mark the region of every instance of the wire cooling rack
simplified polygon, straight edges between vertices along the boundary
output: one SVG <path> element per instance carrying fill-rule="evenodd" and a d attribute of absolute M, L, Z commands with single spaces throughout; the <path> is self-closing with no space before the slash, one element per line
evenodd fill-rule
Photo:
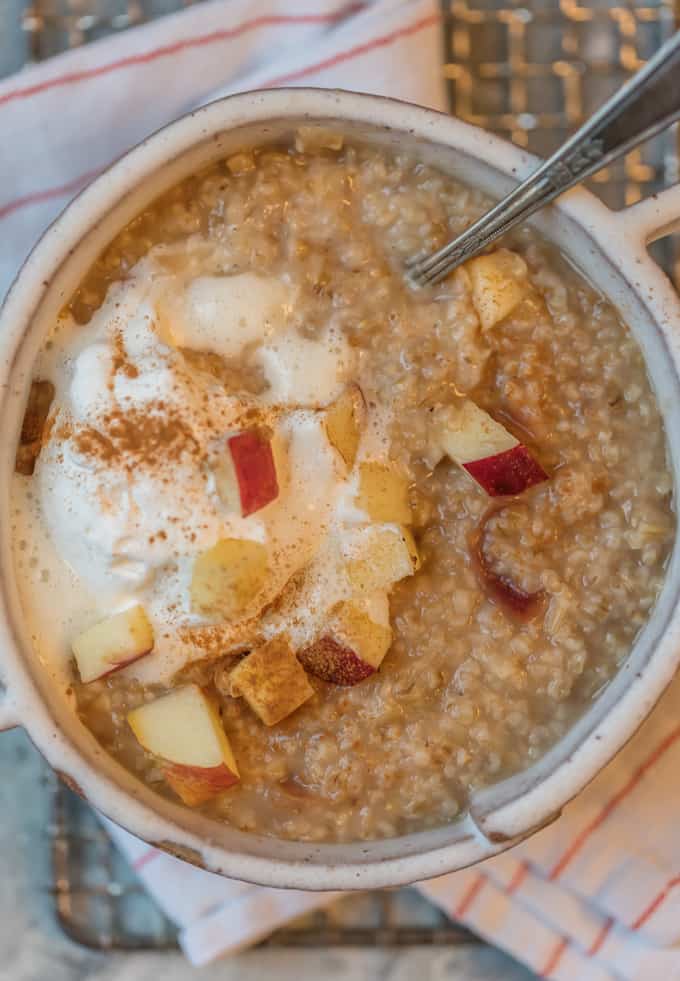
<path fill-rule="evenodd" d="M 128 864 L 113 846 L 93 811 L 74 794 L 53 779 L 53 823 L 49 830 L 52 842 L 53 878 L 52 886 L 57 916 L 64 931 L 77 943 L 96 949 L 166 949 L 176 946 L 176 930 L 145 892 Z M 399 889 L 362 894 L 337 902 L 330 909 L 306 915 L 269 937 L 263 944 L 272 947 L 393 946 L 451 945 L 481 943 L 473 934 L 451 922 L 413 889 Z"/>
<path fill-rule="evenodd" d="M 650 0 L 645 5 L 618 0 L 526 0 L 454 0 L 442 3 L 445 64 L 451 111 L 460 117 L 494 131 L 545 157 L 674 31 L 680 14 L 680 0 Z M 55 780 L 52 787 L 54 810 L 51 828 L 54 903 L 62 928 L 78 943 L 103 949 L 162 949 L 176 945 L 176 930 L 148 897 L 88 806 Z M 0 0 L 0 77 L 31 62 L 203 1 L 199 0 Z M 475 943 L 480 941 L 467 931 L 452 924 L 411 889 L 369 894 L 336 904 L 329 910 L 307 916 L 273 935 L 265 944 L 272 946 L 410 945 Z M 679 179 L 677 133 L 665 133 L 595 177 L 591 187 L 612 207 L 623 207 Z M 680 250 L 677 240 L 668 240 L 655 246 L 655 255 L 680 284 Z"/>
<path fill-rule="evenodd" d="M 675 30 L 680 18 L 680 0 L 651 0 L 646 4 L 592 0 L 582 3 L 577 0 L 452 0 L 445 13 L 445 75 L 448 81 L 451 111 L 461 118 L 498 133 L 544 158 L 551 152 L 641 65 Z M 592 190 L 613 209 L 629 205 L 680 179 L 678 133 L 676 128 L 656 137 L 601 172 L 589 182 Z M 652 252 L 680 286 L 680 240 L 677 235 L 654 245 Z"/>

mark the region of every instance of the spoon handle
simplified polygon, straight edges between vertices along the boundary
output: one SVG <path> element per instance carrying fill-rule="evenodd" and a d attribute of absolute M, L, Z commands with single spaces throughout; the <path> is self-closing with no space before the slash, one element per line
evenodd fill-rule
<path fill-rule="evenodd" d="M 494 241 L 565 191 L 607 165 L 645 140 L 665 129 L 680 117 L 680 30 L 572 136 L 528 178 L 459 236 L 431 255 L 409 264 L 408 276 L 415 285 L 435 284 L 463 261 L 477 254 Z"/>

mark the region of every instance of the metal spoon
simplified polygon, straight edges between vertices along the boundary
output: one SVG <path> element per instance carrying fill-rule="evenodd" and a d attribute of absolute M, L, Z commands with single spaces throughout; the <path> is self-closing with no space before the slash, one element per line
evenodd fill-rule
<path fill-rule="evenodd" d="M 433 254 L 424 258 L 415 257 L 407 265 L 407 276 L 416 287 L 437 283 L 460 264 L 483 250 L 491 243 L 567 190 L 664 129 L 680 118 L 680 31 L 679 31 L 569 139 L 527 179 L 461 234 Z"/>

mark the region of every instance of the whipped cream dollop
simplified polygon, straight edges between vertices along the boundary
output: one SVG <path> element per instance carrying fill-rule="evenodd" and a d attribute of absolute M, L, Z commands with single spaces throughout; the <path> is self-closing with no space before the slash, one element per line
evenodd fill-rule
<path fill-rule="evenodd" d="M 161 297 L 158 304 L 162 312 L 165 330 L 174 346 L 210 351 L 226 358 L 238 358 L 249 344 L 260 344 L 290 321 L 297 292 L 283 281 L 259 276 L 251 272 L 228 276 L 199 276 L 189 281 L 184 288 Z"/>
<path fill-rule="evenodd" d="M 334 577 L 332 555 L 339 553 L 346 529 L 366 518 L 353 503 L 357 482 L 327 438 L 322 411 L 360 371 L 355 352 L 331 322 L 313 338 L 303 336 L 294 320 L 296 289 L 284 280 L 251 275 L 177 277 L 156 262 L 153 251 L 109 291 L 103 304 L 84 327 L 63 315 L 39 364 L 40 374 L 53 382 L 56 390 L 48 437 L 36 465 L 37 504 L 52 547 L 103 614 L 137 601 L 145 605 L 156 635 L 155 653 L 127 669 L 145 682 L 166 681 L 188 660 L 201 655 L 191 636 L 215 621 L 194 611 L 190 602 L 191 573 L 196 557 L 227 537 L 263 543 L 269 555 L 267 596 L 272 602 L 302 568 L 313 570 L 287 614 L 273 612 L 264 634 L 290 627 L 299 639 L 317 629 L 319 617 L 345 590 L 341 576 Z M 279 490 L 275 500 L 246 517 L 224 505 L 212 465 L 229 435 L 254 426 L 270 432 Z M 386 419 L 381 417 L 368 426 L 360 453 L 379 458 L 387 453 Z M 251 388 L 224 383 L 223 366 L 235 376 L 245 363 L 260 383 Z M 387 618 L 386 601 L 375 599 L 376 617 Z"/>

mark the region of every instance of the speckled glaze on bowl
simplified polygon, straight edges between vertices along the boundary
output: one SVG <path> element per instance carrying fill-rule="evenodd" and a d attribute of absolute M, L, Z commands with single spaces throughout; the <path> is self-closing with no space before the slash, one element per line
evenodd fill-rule
<path fill-rule="evenodd" d="M 382 841 L 334 845 L 287 842 L 238 831 L 157 796 L 106 754 L 75 716 L 63 692 L 33 651 L 22 615 L 12 569 L 9 510 L 10 477 L 34 358 L 51 323 L 97 254 L 153 198 L 194 171 L 249 144 L 280 140 L 302 122 L 315 121 L 341 129 L 350 138 L 411 151 L 453 176 L 498 198 L 537 165 L 535 158 L 485 132 L 438 113 L 388 99 L 329 90 L 285 89 L 242 94 L 212 103 L 151 136 L 85 189 L 46 232 L 18 275 L 0 314 L 0 675 L 6 691 L 0 700 L 0 729 L 20 724 L 61 777 L 106 815 L 141 838 L 217 873 L 266 885 L 316 890 L 387 887 L 439 875 L 480 861 L 526 837 L 558 816 L 563 805 L 582 789 L 634 733 L 670 681 L 680 661 L 680 550 L 675 545 L 663 590 L 653 614 L 625 664 L 590 709 L 556 746 L 530 769 L 473 795 L 467 816 L 447 826 Z M 542 234 L 554 242 L 618 308 L 641 345 L 666 428 L 676 488 L 680 483 L 680 301 L 668 280 L 646 253 L 647 242 L 680 227 L 680 186 L 622 212 L 613 213 L 586 191 L 572 191 L 534 221 Z"/>

